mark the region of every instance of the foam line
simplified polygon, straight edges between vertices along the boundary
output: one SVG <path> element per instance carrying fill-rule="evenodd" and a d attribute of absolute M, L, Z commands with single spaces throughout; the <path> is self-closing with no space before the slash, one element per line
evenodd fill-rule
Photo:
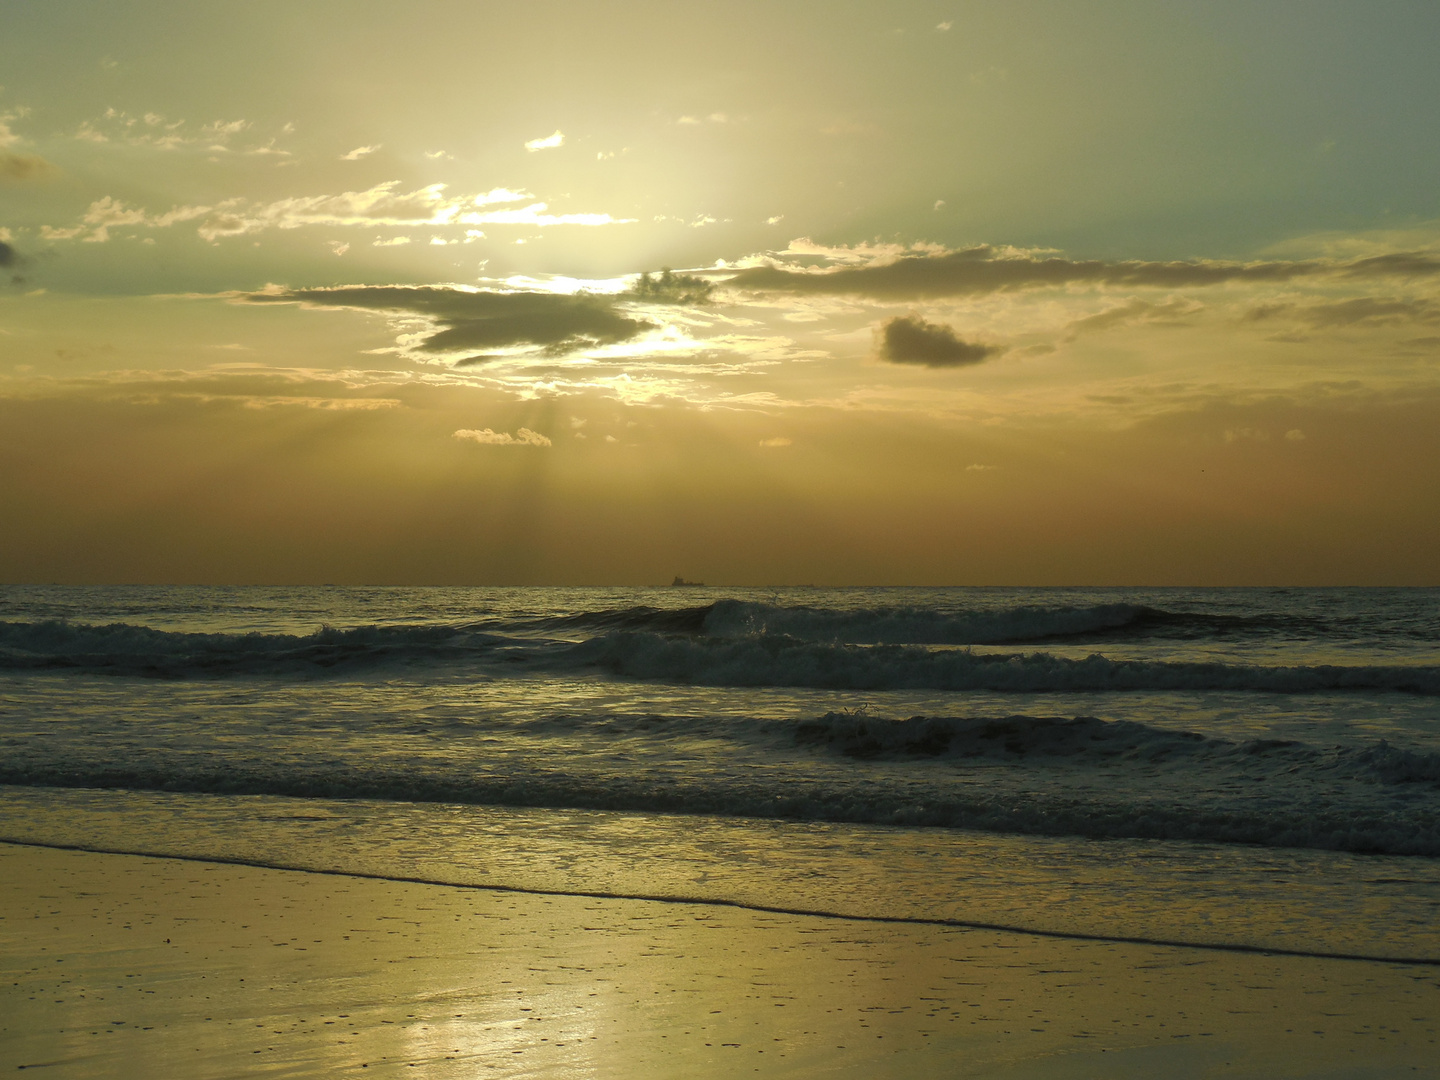
<path fill-rule="evenodd" d="M 1127 935 L 1107 935 L 1043 929 L 1019 925 L 936 917 L 857 914 L 820 909 L 779 906 L 721 898 L 584 890 L 547 889 L 504 884 L 479 884 L 413 876 L 315 867 L 234 857 L 190 855 L 16 839 L 0 836 L 0 843 L 26 847 L 250 867 L 331 876 L 492 892 L 723 907 L 771 914 L 883 924 L 922 925 L 1028 935 L 1053 939 L 1195 949 L 1231 953 L 1440 967 L 1440 957 L 1396 957 L 1371 954 L 1170 939 Z"/>

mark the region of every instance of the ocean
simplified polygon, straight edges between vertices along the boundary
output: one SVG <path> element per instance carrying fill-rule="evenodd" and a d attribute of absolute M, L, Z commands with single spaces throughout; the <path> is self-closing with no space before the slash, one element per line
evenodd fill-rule
<path fill-rule="evenodd" d="M 704 900 L 763 908 L 1238 949 L 1440 962 L 1440 589 L 592 588 L 108 587 L 0 586 L 0 840 L 531 891 Z"/>

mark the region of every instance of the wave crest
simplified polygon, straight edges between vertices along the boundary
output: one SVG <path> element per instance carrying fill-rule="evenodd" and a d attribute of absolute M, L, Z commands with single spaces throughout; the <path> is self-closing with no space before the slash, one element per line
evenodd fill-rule
<path fill-rule="evenodd" d="M 1097 654 L 1077 660 L 1043 653 L 984 654 L 961 650 L 930 650 L 918 647 L 827 645 L 771 635 L 732 640 L 692 639 L 622 632 L 597 638 L 575 648 L 574 656 L 619 676 L 725 686 L 790 686 L 841 689 L 985 690 L 995 692 L 1071 692 L 1148 690 L 1257 691 L 1289 694 L 1336 690 L 1391 690 L 1426 695 L 1440 695 L 1440 668 L 1425 666 L 1308 666 L 1272 667 L 1204 662 L 1113 660 Z"/>

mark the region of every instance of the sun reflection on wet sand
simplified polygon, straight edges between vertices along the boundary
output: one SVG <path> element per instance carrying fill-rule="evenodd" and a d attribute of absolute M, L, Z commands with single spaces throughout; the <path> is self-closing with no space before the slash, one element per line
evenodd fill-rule
<path fill-rule="evenodd" d="M 65 1077 L 303 1075 L 342 1070 L 370 1075 L 549 1077 L 798 1076 L 915 1076 L 947 1071 L 960 1061 L 993 1076 L 1142 1076 L 1236 1062 L 1265 1075 L 1316 1075 L 1316 1070 L 1346 1064 L 1357 1077 L 1429 1068 L 1437 977 L 1432 969 L 1047 939 L 1012 934 L 793 917 L 698 905 L 479 891 L 212 864 L 3 846 L 3 1061 L 12 1067 L 53 1066 Z"/>

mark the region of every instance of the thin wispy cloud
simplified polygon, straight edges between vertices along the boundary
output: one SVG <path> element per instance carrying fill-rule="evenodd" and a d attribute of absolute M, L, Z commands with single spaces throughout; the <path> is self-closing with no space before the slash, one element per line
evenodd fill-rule
<path fill-rule="evenodd" d="M 256 137 L 253 122 L 245 119 L 213 120 L 195 125 L 184 119 L 176 119 L 152 110 L 138 115 L 111 107 L 98 117 L 81 122 L 72 136 L 79 141 L 99 145 L 110 144 L 170 152 L 189 150 L 218 155 L 265 156 L 292 157 L 292 152 L 275 146 L 279 139 L 294 133 L 294 125 L 286 124 L 269 134 Z"/>
<path fill-rule="evenodd" d="M 340 156 L 339 160 L 348 161 L 356 161 L 366 157 L 381 149 L 381 144 L 375 144 L 357 147 L 346 153 Z"/>
<path fill-rule="evenodd" d="M 237 198 L 205 206 L 182 206 L 157 214 L 108 196 L 93 202 L 79 222 L 68 226 L 45 226 L 43 235 L 50 240 L 80 239 L 91 242 L 107 242 L 114 227 L 164 228 L 176 223 L 198 219 L 197 232 L 206 241 L 249 235 L 271 229 L 289 230 L 302 227 L 361 228 L 460 227 L 466 237 L 475 226 L 492 225 L 594 227 L 628 222 L 604 213 L 552 213 L 545 201 L 503 210 L 494 207 L 534 197 L 525 192 L 499 188 L 478 194 L 449 195 L 446 184 L 435 184 L 411 191 L 399 191 L 399 181 L 388 181 L 365 190 L 324 195 L 292 197 L 263 203 Z"/>
<path fill-rule="evenodd" d="M 1258 306 L 1245 314 L 1246 321 L 1259 322 L 1290 319 L 1318 328 L 1395 325 L 1405 323 L 1440 324 L 1440 302 L 1434 299 L 1364 296 L 1347 299 L 1312 303 L 1282 302 Z"/>

